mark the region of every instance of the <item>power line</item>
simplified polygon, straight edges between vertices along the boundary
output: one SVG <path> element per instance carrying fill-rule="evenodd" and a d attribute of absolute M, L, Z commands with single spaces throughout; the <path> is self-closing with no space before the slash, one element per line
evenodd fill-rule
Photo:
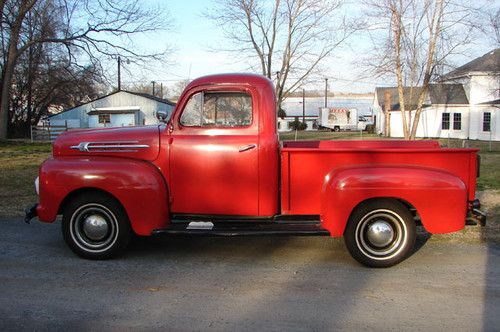
<path fill-rule="evenodd" d="M 309 77 L 304 81 L 304 85 L 313 84 L 324 84 L 325 80 L 329 80 L 333 85 L 336 82 L 342 82 L 358 84 L 364 85 L 381 86 L 392 86 L 385 80 L 376 80 L 372 81 L 363 79 L 352 79 L 340 77 L 325 77 L 327 76 L 319 77 Z M 162 79 L 157 79 L 154 81 L 161 83 L 161 82 L 168 83 L 174 83 L 191 80 L 186 77 L 183 78 L 180 76 L 172 74 L 168 74 L 173 76 L 177 76 L 180 78 Z M 142 80 L 130 80 L 124 81 L 121 83 L 128 84 L 151 84 L 151 80 L 144 79 Z M 293 77 L 288 77 L 289 80 L 296 80 L 300 77 L 295 77 L 291 76 Z"/>

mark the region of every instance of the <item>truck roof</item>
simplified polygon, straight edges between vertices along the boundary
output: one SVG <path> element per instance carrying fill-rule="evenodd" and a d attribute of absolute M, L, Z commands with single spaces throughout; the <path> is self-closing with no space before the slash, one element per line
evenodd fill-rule
<path fill-rule="evenodd" d="M 197 78 L 189 83 L 186 89 L 196 86 L 210 84 L 239 84 L 262 85 L 270 85 L 273 87 L 272 81 L 265 76 L 247 73 L 226 73 L 224 74 L 218 74 L 205 76 Z"/>

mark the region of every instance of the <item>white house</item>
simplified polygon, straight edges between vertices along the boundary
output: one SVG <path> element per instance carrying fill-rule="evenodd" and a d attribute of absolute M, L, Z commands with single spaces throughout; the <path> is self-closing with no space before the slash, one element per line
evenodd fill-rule
<path fill-rule="evenodd" d="M 159 123 L 156 115 L 158 111 L 172 113 L 175 104 L 167 100 L 152 95 L 121 90 L 80 105 L 53 115 L 49 116 L 47 120 L 51 126 L 55 126 L 66 125 L 70 128 L 84 128 L 107 127 L 146 125 Z"/>
<path fill-rule="evenodd" d="M 496 49 L 462 66 L 443 76 L 438 84 L 431 84 L 425 98 L 424 105 L 417 131 L 417 137 L 449 138 L 491 140 L 500 140 L 500 50 Z M 373 106 L 376 117 L 376 131 L 383 134 L 385 123 L 384 111 L 385 107 L 384 96 L 386 89 L 391 93 L 390 132 L 390 137 L 403 137 L 402 123 L 397 88 L 377 87 L 373 102 Z M 405 86 L 404 90 L 406 110 L 412 110 L 416 109 L 416 99 L 421 88 L 415 88 L 410 101 L 410 89 Z"/>
<path fill-rule="evenodd" d="M 425 97 L 423 108 L 417 130 L 417 137 L 436 137 L 467 138 L 469 105 L 464 89 L 461 84 L 431 84 Z M 400 105 L 397 88 L 377 87 L 375 92 L 373 107 L 375 111 L 375 123 L 377 133 L 383 133 L 385 126 L 385 94 L 387 90 L 390 94 L 391 100 L 389 120 L 390 137 L 403 137 L 402 118 L 400 110 Z M 412 91 L 409 87 L 405 87 L 403 91 L 405 98 L 405 110 L 412 110 L 416 109 L 417 101 L 421 88 L 414 88 Z"/>

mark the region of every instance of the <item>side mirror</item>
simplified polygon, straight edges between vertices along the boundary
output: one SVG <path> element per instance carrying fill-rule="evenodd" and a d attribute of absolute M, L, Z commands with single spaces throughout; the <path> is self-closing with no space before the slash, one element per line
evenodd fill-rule
<path fill-rule="evenodd" d="M 169 119 L 169 113 L 166 111 L 162 110 L 158 110 L 156 113 L 156 116 L 159 121 L 165 123 L 167 123 Z"/>

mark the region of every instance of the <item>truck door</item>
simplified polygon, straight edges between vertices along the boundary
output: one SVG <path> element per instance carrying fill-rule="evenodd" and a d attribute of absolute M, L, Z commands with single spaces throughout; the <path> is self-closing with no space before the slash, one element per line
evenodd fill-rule
<path fill-rule="evenodd" d="M 179 214 L 220 215 L 247 216 L 258 215 L 258 155 L 259 143 L 257 114 L 253 113 L 251 92 L 237 87 L 225 86 L 206 86 L 208 87 L 193 89 L 179 104 L 179 109 L 169 124 L 170 162 L 169 186 L 171 197 L 171 212 Z"/>

